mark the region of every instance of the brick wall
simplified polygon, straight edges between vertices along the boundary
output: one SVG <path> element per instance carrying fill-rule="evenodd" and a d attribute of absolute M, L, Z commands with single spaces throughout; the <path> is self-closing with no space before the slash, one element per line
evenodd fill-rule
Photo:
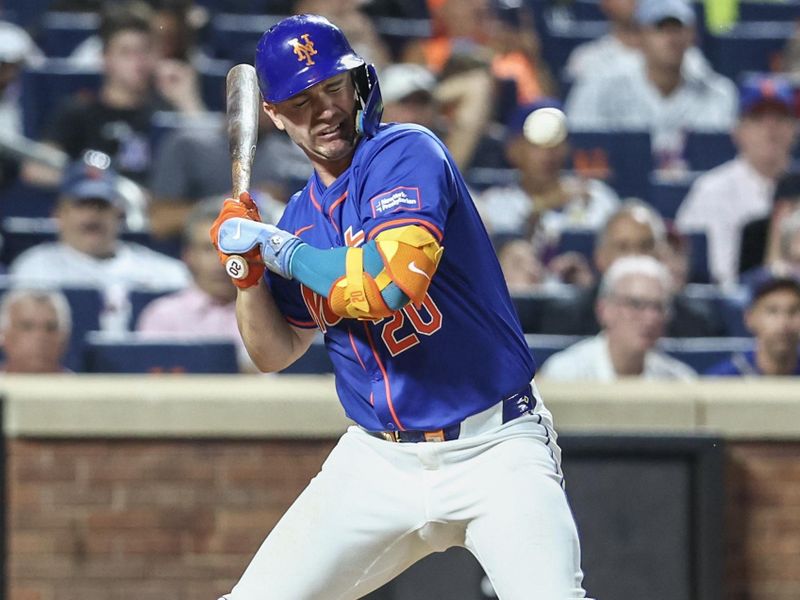
<path fill-rule="evenodd" d="M 726 513 L 726 560 L 727 600 L 797 600 L 800 596 L 800 443 L 740 443 L 729 445 L 727 452 L 726 474 L 728 503 Z"/>
<path fill-rule="evenodd" d="M 330 441 L 15 441 L 8 442 L 8 572 L 10 600 L 213 600 L 229 589 L 266 533 L 316 472 L 334 443 Z M 800 443 L 736 443 L 728 447 L 726 526 L 726 600 L 797 600 L 800 596 Z"/>
<path fill-rule="evenodd" d="M 332 447 L 332 442 L 156 441 L 35 441 L 12 441 L 8 445 L 8 575 L 10 600 L 214 600 L 230 589 L 267 532 L 313 476 Z"/>

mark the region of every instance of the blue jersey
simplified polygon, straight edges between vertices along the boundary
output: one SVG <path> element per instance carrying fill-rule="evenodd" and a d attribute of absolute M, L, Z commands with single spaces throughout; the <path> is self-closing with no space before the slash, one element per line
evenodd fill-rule
<path fill-rule="evenodd" d="M 740 352 L 734 353 L 730 358 L 711 367 L 704 372 L 704 375 L 715 376 L 764 376 L 757 364 L 754 350 L 748 352 Z M 800 375 L 800 360 L 798 360 L 792 375 Z"/>
<path fill-rule="evenodd" d="M 495 252 L 458 169 L 443 144 L 429 130 L 415 125 L 383 124 L 375 136 L 359 141 L 350 167 L 326 188 L 314 172 L 303 190 L 290 199 L 278 226 L 301 237 L 304 242 L 321 249 L 347 246 L 358 247 L 389 228 L 410 225 L 426 227 L 445 249 L 424 301 L 418 306 L 408 305 L 384 319 L 370 321 L 341 318 L 332 312 L 327 300 L 300 283 L 269 273 L 269 282 L 276 301 L 285 318 L 294 326 L 321 329 L 334 367 L 338 395 L 348 417 L 369 430 L 435 430 L 453 425 L 524 389 L 533 377 L 535 368 L 500 269 Z"/>

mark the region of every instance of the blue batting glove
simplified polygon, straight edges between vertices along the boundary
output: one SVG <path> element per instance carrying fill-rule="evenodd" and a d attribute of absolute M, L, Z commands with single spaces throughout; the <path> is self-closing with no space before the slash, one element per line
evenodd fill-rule
<path fill-rule="evenodd" d="M 272 225 L 243 218 L 232 218 L 223 222 L 219 228 L 218 241 L 218 247 L 223 253 L 231 255 L 242 255 L 260 245 L 260 252 L 265 264 L 270 270 L 287 279 L 291 279 L 291 258 L 298 247 L 303 243 L 300 238 Z"/>

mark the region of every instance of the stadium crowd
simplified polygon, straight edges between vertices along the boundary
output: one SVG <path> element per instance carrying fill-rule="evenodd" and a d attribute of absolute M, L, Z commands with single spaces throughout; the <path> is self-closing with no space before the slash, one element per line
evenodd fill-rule
<path fill-rule="evenodd" d="M 250 61 L 260 34 L 287 13 L 323 13 L 343 29 L 358 53 L 378 67 L 386 121 L 416 122 L 433 130 L 444 140 L 467 179 L 498 256 L 543 377 L 604 380 L 627 376 L 688 379 L 700 375 L 800 375 L 800 171 L 796 170 L 800 108 L 800 0 L 738 0 L 738 12 L 725 24 L 707 16 L 704 3 L 685 0 L 289 0 L 265 2 L 230 0 L 30 0 L 17 9 L 0 9 L 0 256 L 0 336 L 5 372 L 140 370 L 252 370 L 235 327 L 234 290 L 204 236 L 231 184 L 224 116 L 224 78 L 230 65 Z M 310 173 L 306 159 L 287 138 L 262 117 L 251 190 L 265 218 L 273 222 Z M 542 106 L 564 109 L 569 127 L 567 139 L 552 148 L 539 145 L 526 134 L 526 119 Z M 236 358 L 225 362 L 206 352 L 180 364 L 173 344 L 212 347 Z M 149 344 L 149 351 L 115 361 L 110 350 Z M 298 368 L 313 371 L 329 368 L 313 350 Z"/>

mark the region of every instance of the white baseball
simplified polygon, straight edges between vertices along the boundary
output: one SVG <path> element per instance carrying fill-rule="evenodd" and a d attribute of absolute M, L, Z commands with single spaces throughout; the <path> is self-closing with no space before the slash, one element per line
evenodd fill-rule
<path fill-rule="evenodd" d="M 562 111 L 556 108 L 547 107 L 534 110 L 525 120 L 523 126 L 523 134 L 528 141 L 536 145 L 548 148 L 554 147 L 563 142 L 567 134 L 566 116 Z"/>

